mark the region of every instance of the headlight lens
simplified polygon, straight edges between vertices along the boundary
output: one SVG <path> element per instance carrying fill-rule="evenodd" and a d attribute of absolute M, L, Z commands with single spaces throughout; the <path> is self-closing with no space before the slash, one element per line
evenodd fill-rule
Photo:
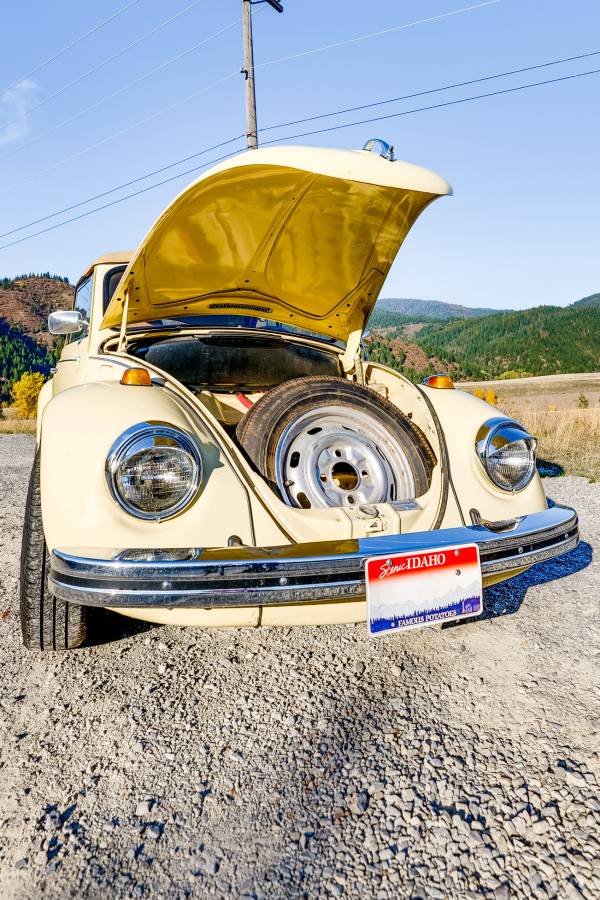
<path fill-rule="evenodd" d="M 506 419 L 496 418 L 488 421 L 480 429 L 477 435 L 476 444 L 477 453 L 489 477 L 496 486 L 506 491 L 520 491 L 529 484 L 535 472 L 536 448 L 536 440 L 519 424 Z"/>
<path fill-rule="evenodd" d="M 197 494 L 202 474 L 202 462 L 196 446 L 186 434 L 168 425 L 143 423 L 128 430 L 115 443 L 107 456 L 106 471 L 109 488 L 115 500 L 129 513 L 139 518 L 154 520 L 169 518 L 184 509 Z"/>

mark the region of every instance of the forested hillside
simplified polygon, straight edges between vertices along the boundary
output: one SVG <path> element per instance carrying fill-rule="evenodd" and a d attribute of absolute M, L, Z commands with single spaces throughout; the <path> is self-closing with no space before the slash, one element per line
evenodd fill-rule
<path fill-rule="evenodd" d="M 506 373 L 539 375 L 561 373 L 600 371 L 600 305 L 577 303 L 565 308 L 541 307 L 520 311 L 498 313 L 490 316 L 415 324 L 406 322 L 406 317 L 385 313 L 373 318 L 372 331 L 369 343 L 371 358 L 402 371 L 412 377 L 419 377 L 440 369 L 451 371 L 456 378 L 477 380 L 502 376 Z"/>
<path fill-rule="evenodd" d="M 0 403 L 10 402 L 10 386 L 26 371 L 38 371 L 48 374 L 56 354 L 59 341 L 48 332 L 47 317 L 54 309 L 72 307 L 73 287 L 66 278 L 48 273 L 25 275 L 13 278 L 0 278 Z"/>
<path fill-rule="evenodd" d="M 532 309 L 496 315 L 478 319 L 466 319 L 427 325 L 413 338 L 429 356 L 435 356 L 457 365 L 466 377 L 478 379 L 498 376 L 508 370 L 523 370 L 535 375 L 597 371 L 600 367 L 600 307 L 538 307 Z"/>
<path fill-rule="evenodd" d="M 12 326 L 21 330 L 49 348 L 55 347 L 55 339 L 49 334 L 47 326 L 47 317 L 54 310 L 71 308 L 73 300 L 73 286 L 69 284 L 68 279 L 46 273 L 41 275 L 29 275 L 11 279 L 6 278 L 0 279 L 0 316 Z"/>
<path fill-rule="evenodd" d="M 11 327 L 5 319 L 0 318 L 0 402 L 7 402 L 10 398 L 10 388 L 13 382 L 19 379 L 24 372 L 37 371 L 48 374 L 53 361 L 52 355 L 47 348 L 37 343 L 31 338 L 20 331 Z"/>

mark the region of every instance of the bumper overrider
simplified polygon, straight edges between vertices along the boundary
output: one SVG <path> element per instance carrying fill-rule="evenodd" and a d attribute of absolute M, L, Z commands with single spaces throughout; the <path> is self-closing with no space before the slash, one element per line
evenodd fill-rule
<path fill-rule="evenodd" d="M 577 513 L 570 508 L 555 505 L 546 510 L 521 517 L 513 522 L 470 526 L 426 532 L 377 536 L 339 542 L 306 543 L 267 548 L 243 547 L 203 550 L 194 548 L 168 551 L 56 549 L 51 553 L 49 588 L 60 599 L 84 605 L 119 608 L 217 608 L 325 602 L 359 599 L 365 596 L 365 563 L 368 558 L 398 554 L 407 551 L 423 551 L 466 543 L 478 543 L 483 578 L 507 575 L 575 549 L 579 541 Z"/>

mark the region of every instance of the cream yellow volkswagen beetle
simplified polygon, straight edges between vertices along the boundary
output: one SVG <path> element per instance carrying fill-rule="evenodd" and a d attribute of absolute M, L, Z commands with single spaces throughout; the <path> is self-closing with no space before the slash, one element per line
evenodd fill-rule
<path fill-rule="evenodd" d="M 575 511 L 547 503 L 535 466 L 535 438 L 477 398 L 455 389 L 448 376 L 432 376 L 421 386 L 365 358 L 360 338 L 398 249 L 418 215 L 435 199 L 452 193 L 447 181 L 428 170 L 392 159 L 390 152 L 285 147 L 250 151 L 221 163 L 189 186 L 167 207 L 135 252 L 108 254 L 91 265 L 77 284 L 73 309 L 50 315 L 50 332 L 67 336 L 56 370 L 40 396 L 36 456 L 28 495 L 21 565 L 22 629 L 26 646 L 45 650 L 73 648 L 85 640 L 88 607 L 103 607 L 149 622 L 202 626 L 244 626 L 366 622 L 372 636 L 481 612 L 481 588 L 576 547 L 579 538 Z"/>

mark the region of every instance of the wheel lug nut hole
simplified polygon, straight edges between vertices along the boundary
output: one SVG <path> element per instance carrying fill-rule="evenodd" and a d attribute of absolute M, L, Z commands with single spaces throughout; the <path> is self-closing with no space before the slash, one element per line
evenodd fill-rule
<path fill-rule="evenodd" d="M 339 458 L 340 457 L 342 456 L 341 450 L 337 449 L 334 452 L 335 456 Z"/>

